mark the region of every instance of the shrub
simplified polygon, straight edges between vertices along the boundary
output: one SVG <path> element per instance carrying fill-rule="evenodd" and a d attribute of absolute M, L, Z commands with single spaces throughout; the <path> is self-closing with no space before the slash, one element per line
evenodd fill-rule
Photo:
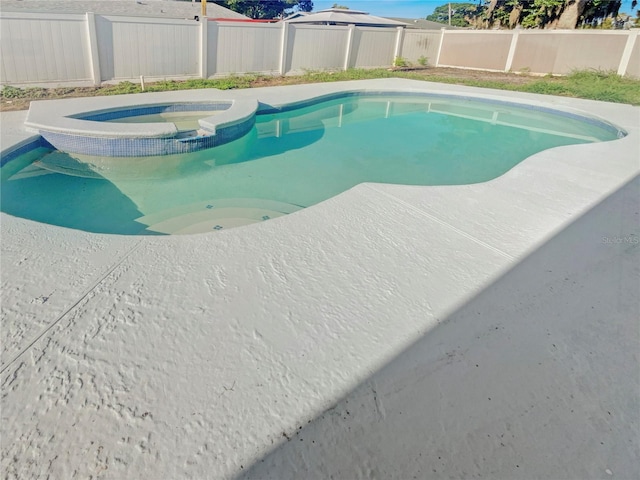
<path fill-rule="evenodd" d="M 24 92 L 21 88 L 8 85 L 5 85 L 0 92 L 2 97 L 3 98 L 10 99 L 21 98 L 24 96 Z"/>
<path fill-rule="evenodd" d="M 395 58 L 394 62 L 394 66 L 397 67 L 406 67 L 410 65 L 410 63 L 404 58 L 399 56 Z"/>

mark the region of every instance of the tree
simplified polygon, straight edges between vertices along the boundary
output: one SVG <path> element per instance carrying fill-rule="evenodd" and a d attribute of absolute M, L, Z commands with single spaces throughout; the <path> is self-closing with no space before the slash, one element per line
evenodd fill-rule
<path fill-rule="evenodd" d="M 621 0 L 594 0 L 586 5 L 582 15 L 581 22 L 582 26 L 594 26 L 596 25 L 605 19 L 610 18 L 615 19 L 619 11 L 621 4 Z"/>
<path fill-rule="evenodd" d="M 334 3 L 331 8 L 336 9 L 340 9 L 349 10 L 349 7 L 341 5 L 337 4 L 339 3 Z"/>
<path fill-rule="evenodd" d="M 469 3 L 451 3 L 451 25 L 455 26 L 464 27 L 470 26 L 470 22 L 466 19 L 474 17 L 477 13 L 479 8 L 479 4 Z M 434 12 L 425 18 L 428 20 L 446 24 L 449 20 L 449 3 L 435 8 Z"/>
<path fill-rule="evenodd" d="M 299 0 L 297 5 L 294 9 L 298 11 L 310 12 L 312 11 L 314 6 L 312 0 Z"/>
<path fill-rule="evenodd" d="M 533 0 L 533 2 L 523 3 L 518 2 L 522 7 L 521 12 L 517 19 L 524 28 L 543 28 L 550 25 L 557 24 L 561 17 L 564 9 L 567 6 L 564 0 Z"/>
<path fill-rule="evenodd" d="M 460 5 L 460 12 L 452 13 L 452 25 L 465 26 L 471 25 L 477 28 L 514 28 L 518 26 L 525 28 L 567 28 L 572 29 L 578 26 L 594 26 L 600 24 L 605 18 L 615 18 L 621 5 L 621 0 L 479 0 L 478 5 L 466 3 L 457 4 L 451 3 L 452 10 L 457 10 L 456 6 Z M 434 13 L 426 19 L 444 22 L 448 22 L 448 3 L 435 9 Z M 632 9 L 637 5 L 637 0 L 633 0 Z"/>
<path fill-rule="evenodd" d="M 221 0 L 215 2 L 231 10 L 255 19 L 266 19 L 281 18 L 295 11 L 311 11 L 313 8 L 313 0 Z"/>

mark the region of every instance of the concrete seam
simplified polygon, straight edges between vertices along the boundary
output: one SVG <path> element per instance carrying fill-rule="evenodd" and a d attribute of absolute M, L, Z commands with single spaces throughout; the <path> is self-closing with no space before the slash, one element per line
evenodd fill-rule
<path fill-rule="evenodd" d="M 399 203 L 415 212 L 432 220 L 454 231 L 460 235 L 486 248 L 491 250 L 505 258 L 511 260 L 515 260 L 515 257 L 499 249 L 456 227 L 445 221 L 440 219 L 433 215 L 391 194 L 385 192 L 376 188 L 372 185 L 367 184 L 365 186 Z"/>
<path fill-rule="evenodd" d="M 1 375 L 16 361 L 43 337 L 47 333 L 80 304 L 80 302 L 84 299 L 93 291 L 118 267 L 142 244 L 143 240 L 142 238 L 127 252 L 89 287 L 80 296 L 72 305 L 67 308 L 52 322 L 31 340 L 27 346 L 26 346 L 2 367 L 0 371 Z"/>

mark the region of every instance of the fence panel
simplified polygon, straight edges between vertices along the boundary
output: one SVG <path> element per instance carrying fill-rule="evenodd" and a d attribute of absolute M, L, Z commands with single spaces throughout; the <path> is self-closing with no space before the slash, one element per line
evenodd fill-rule
<path fill-rule="evenodd" d="M 237 73 L 273 73 L 279 71 L 279 66 L 282 32 L 282 26 L 278 24 L 270 24 L 250 25 L 242 23 L 224 23 L 209 22 L 208 29 L 208 64 L 210 72 L 219 75 Z"/>
<path fill-rule="evenodd" d="M 442 48 L 440 56 L 439 65 L 444 66 L 471 68 L 502 71 L 505 67 L 513 33 L 509 31 L 463 31 L 447 30 L 444 35 Z"/>
<path fill-rule="evenodd" d="M 0 83 L 5 84 L 28 84 L 74 82 L 98 83 L 113 80 L 137 80 L 142 75 L 150 79 L 252 73 L 299 73 L 305 70 L 340 69 L 347 67 L 387 67 L 393 63 L 398 33 L 396 29 L 312 25 L 209 22 L 203 23 L 190 20 L 110 15 L 0 12 Z M 629 76 L 640 77 L 640 41 L 636 31 L 564 31 L 558 30 L 466 31 L 406 30 L 399 55 L 413 63 L 423 56 L 433 65 L 440 51 L 439 66 L 501 71 L 507 69 L 537 73 L 567 74 L 576 69 L 596 69 L 618 71 Z"/>
<path fill-rule="evenodd" d="M 390 66 L 394 63 L 394 50 L 397 33 L 397 29 L 386 28 L 364 27 L 356 27 L 353 41 L 351 66 L 357 68 Z"/>
<path fill-rule="evenodd" d="M 533 32 L 521 31 L 519 37 L 511 69 L 515 71 L 530 71 L 536 73 L 545 73 L 566 74 L 576 69 L 588 69 L 617 70 L 627 40 L 628 32 L 587 32 L 581 31 Z"/>
<path fill-rule="evenodd" d="M 70 81 L 85 81 L 91 79 L 90 57 L 85 15 L 31 14 L 13 13 L 5 12 L 0 19 L 0 57 L 2 58 L 0 78 L 0 82 L 13 84 Z"/>
<path fill-rule="evenodd" d="M 420 57 L 425 57 L 428 64 L 434 65 L 435 64 L 440 42 L 441 35 L 441 31 L 415 30 L 407 30 L 405 34 L 401 56 L 409 61 L 417 64 Z"/>
<path fill-rule="evenodd" d="M 136 79 L 142 75 L 156 78 L 199 75 L 199 56 L 200 34 L 199 23 L 191 20 L 165 19 L 140 17 L 102 16 L 96 16 L 96 30 L 101 73 L 104 80 L 113 79 Z"/>
<path fill-rule="evenodd" d="M 316 70 L 325 69 L 334 70 L 343 68 L 348 38 L 348 27 L 331 26 L 299 25 L 289 24 L 289 30 L 286 72 L 300 72 L 306 70 Z"/>

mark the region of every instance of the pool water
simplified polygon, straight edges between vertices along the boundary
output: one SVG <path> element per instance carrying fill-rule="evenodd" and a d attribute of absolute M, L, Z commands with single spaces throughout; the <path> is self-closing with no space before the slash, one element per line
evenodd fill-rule
<path fill-rule="evenodd" d="M 214 231 L 267 220 L 291 213 L 318 203 L 364 182 L 373 182 L 412 185 L 456 185 L 484 182 L 500 176 L 531 155 L 553 147 L 617 139 L 619 134 L 616 129 L 603 123 L 516 106 L 460 99 L 411 96 L 351 96 L 284 112 L 258 115 L 254 129 L 244 137 L 222 146 L 192 154 L 160 157 L 120 158 L 85 157 L 40 149 L 13 160 L 2 168 L 2 212 L 51 224 L 93 232 L 124 234 L 179 234 Z"/>
<path fill-rule="evenodd" d="M 221 113 L 221 109 L 216 111 L 163 112 L 158 114 L 138 115 L 108 120 L 109 123 L 174 123 L 178 130 L 197 130 L 199 126 L 198 120 Z"/>

